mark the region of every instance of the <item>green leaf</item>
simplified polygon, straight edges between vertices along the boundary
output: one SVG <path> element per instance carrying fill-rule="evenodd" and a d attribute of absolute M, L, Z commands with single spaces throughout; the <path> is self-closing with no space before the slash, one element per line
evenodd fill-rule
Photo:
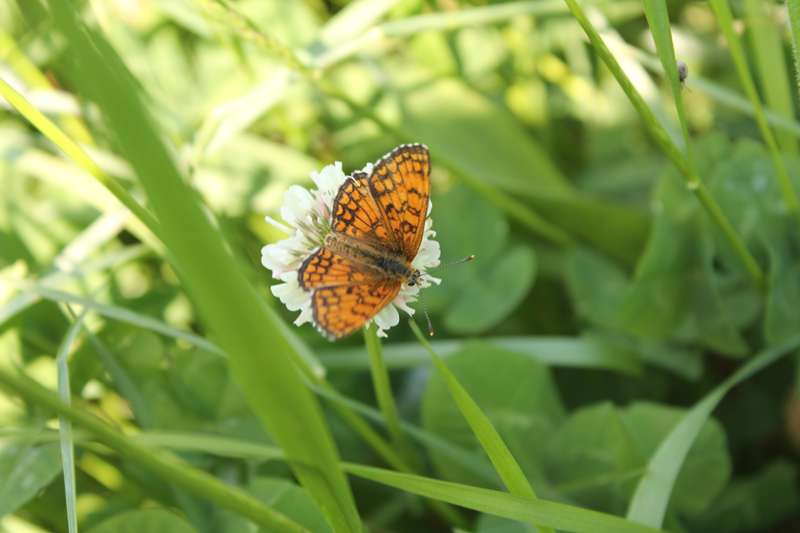
<path fill-rule="evenodd" d="M 796 482 L 798 471 L 797 465 L 784 459 L 777 459 L 753 476 L 735 480 L 729 485 L 702 516 L 690 518 L 687 523 L 693 532 L 702 533 L 711 533 L 722 531 L 733 533 L 743 533 L 753 531 L 769 531 L 796 514 L 800 508 L 800 495 Z"/>
<path fill-rule="evenodd" d="M 25 446 L 18 443 L 7 443 L 0 451 L 0 518 L 12 512 L 35 496 L 55 478 L 62 470 L 60 459 L 60 444 L 47 444 L 39 446 Z"/>
<path fill-rule="evenodd" d="M 548 440 L 544 460 L 550 480 L 558 490 L 586 506 L 619 515 L 625 511 L 638 479 L 644 471 L 648 458 L 654 453 L 659 443 L 679 421 L 682 415 L 681 410 L 647 402 L 636 402 L 625 409 L 618 409 L 607 402 L 583 408 L 573 414 Z M 724 431 L 718 421 L 708 420 L 689 454 L 676 487 L 673 504 L 680 514 L 695 515 L 703 510 L 725 485 L 730 475 L 731 468 Z"/>
<path fill-rule="evenodd" d="M 761 352 L 693 406 L 662 442 L 648 463 L 646 474 L 640 479 L 627 513 L 628 519 L 656 527 L 661 526 L 677 478 L 689 451 L 714 409 L 731 388 L 800 346 L 800 336 L 794 336 L 783 344 Z"/>
<path fill-rule="evenodd" d="M 635 478 L 645 463 L 646 457 L 631 434 L 616 408 L 609 402 L 580 409 L 571 415 L 568 420 L 547 438 L 544 455 L 542 461 L 548 478 L 558 491 L 567 495 L 582 505 L 613 514 L 622 514 L 635 485 Z"/>
<path fill-rule="evenodd" d="M 544 479 L 539 466 L 539 454 L 547 435 L 564 419 L 564 410 L 547 369 L 539 363 L 525 356 L 481 342 L 471 342 L 446 359 L 448 368 L 486 415 L 534 487 Z M 437 374 L 431 378 L 422 403 L 421 422 L 424 429 L 469 450 L 480 450 L 481 446 L 451 395 L 442 377 Z M 454 462 L 446 454 L 432 453 L 431 457 L 437 470 L 444 478 L 470 484 L 485 485 L 484 481 Z"/>
<path fill-rule="evenodd" d="M 686 458 L 676 481 L 671 506 L 684 517 L 696 516 L 703 512 L 720 493 L 726 485 L 730 477 L 732 468 L 725 430 L 717 420 L 711 418 L 706 421 Z M 642 451 L 645 457 L 652 457 L 661 442 L 678 423 L 685 414 L 686 410 L 648 402 L 634 402 L 621 413 L 622 418 Z"/>
<path fill-rule="evenodd" d="M 143 532 L 154 533 L 196 533 L 195 529 L 182 519 L 170 512 L 159 509 L 150 509 L 148 510 L 139 510 L 120 513 L 92 528 L 88 533 L 139 533 Z"/>
<path fill-rule="evenodd" d="M 458 333 L 481 333 L 491 329 L 501 322 L 518 306 L 527 295 L 533 283 L 536 267 L 536 259 L 532 248 L 520 244 L 506 253 L 489 271 L 479 275 L 467 289 L 453 303 L 445 316 L 445 324 L 449 330 Z"/>

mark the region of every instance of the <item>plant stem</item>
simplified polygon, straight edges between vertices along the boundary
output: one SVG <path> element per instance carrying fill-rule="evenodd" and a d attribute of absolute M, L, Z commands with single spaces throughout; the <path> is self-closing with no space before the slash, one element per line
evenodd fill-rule
<path fill-rule="evenodd" d="M 376 396 L 379 407 L 384 416 L 390 436 L 391 435 L 394 446 L 414 470 L 419 470 L 419 462 L 412 444 L 400 425 L 400 420 L 393 396 L 388 371 L 382 353 L 381 342 L 377 334 L 378 327 L 374 324 L 370 327 L 364 327 L 365 344 L 369 355 L 371 372 Z"/>

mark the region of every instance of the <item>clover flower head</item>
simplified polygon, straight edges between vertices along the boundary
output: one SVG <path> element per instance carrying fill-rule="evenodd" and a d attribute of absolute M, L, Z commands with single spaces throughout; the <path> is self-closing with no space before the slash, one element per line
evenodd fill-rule
<path fill-rule="evenodd" d="M 267 216 L 266 221 L 286 233 L 288 237 L 278 242 L 264 246 L 262 250 L 262 264 L 272 271 L 272 277 L 283 282 L 272 287 L 272 293 L 284 303 L 290 311 L 301 311 L 294 323 L 299 326 L 306 322 L 313 322 L 311 293 L 303 290 L 298 283 L 298 270 L 306 259 L 324 244 L 325 238 L 331 231 L 330 220 L 335 198 L 340 188 L 349 177 L 343 173 L 341 161 L 323 168 L 321 172 L 314 171 L 310 175 L 317 188 L 310 191 L 298 185 L 291 186 L 284 195 L 285 204 L 280 208 L 280 215 L 287 226 Z M 378 336 L 386 337 L 385 331 L 399 323 L 398 308 L 413 316 L 415 310 L 407 305 L 415 300 L 420 288 L 429 286 L 431 281 L 438 284 L 442 280 L 427 275 L 412 286 L 403 285 L 396 297 L 366 324 L 373 322 L 378 328 Z M 440 248 L 439 243 L 433 239 L 432 221 L 429 217 L 431 206 L 429 202 L 423 237 L 419 250 L 412 263 L 412 267 L 423 273 L 439 264 Z M 370 175 L 374 166 L 369 162 L 362 171 Z"/>

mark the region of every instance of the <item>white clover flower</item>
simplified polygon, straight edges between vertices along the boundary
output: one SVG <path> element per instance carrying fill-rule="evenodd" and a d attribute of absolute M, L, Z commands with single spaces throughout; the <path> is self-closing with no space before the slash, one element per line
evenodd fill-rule
<path fill-rule="evenodd" d="M 313 322 L 311 292 L 303 291 L 298 282 L 298 270 L 306 259 L 324 244 L 325 238 L 331 231 L 331 214 L 335 198 L 340 188 L 348 177 L 344 174 L 340 161 L 323 168 L 321 172 L 312 172 L 311 177 L 318 188 L 310 191 L 296 185 L 289 188 L 284 195 L 285 205 L 280 208 L 281 217 L 289 226 L 280 223 L 267 216 L 267 221 L 287 234 L 288 238 L 262 247 L 262 264 L 272 271 L 273 278 L 284 282 L 272 287 L 272 293 L 292 311 L 301 311 L 294 323 L 298 326 L 307 322 Z M 407 305 L 415 300 L 420 288 L 429 286 L 430 282 L 441 283 L 439 279 L 426 275 L 411 286 L 404 283 L 396 297 L 370 320 L 367 324 L 374 322 L 378 328 L 378 336 L 386 337 L 385 331 L 399 323 L 398 308 L 413 316 L 415 310 Z M 429 201 L 423 237 L 418 252 L 411 265 L 422 274 L 439 264 L 440 244 L 432 239 L 435 235 L 430 217 L 431 204 Z M 372 174 L 373 164 L 368 163 L 362 172 Z"/>

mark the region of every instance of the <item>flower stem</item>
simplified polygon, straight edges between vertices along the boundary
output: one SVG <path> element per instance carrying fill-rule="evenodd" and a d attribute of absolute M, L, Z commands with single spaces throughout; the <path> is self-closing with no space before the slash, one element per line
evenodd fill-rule
<path fill-rule="evenodd" d="M 394 446 L 409 465 L 415 470 L 419 470 L 419 460 L 411 442 L 401 426 L 398 411 L 395 404 L 387 368 L 382 353 L 381 342 L 377 334 L 378 327 L 374 325 L 364 327 L 365 344 L 369 355 L 374 388 L 379 407 L 384 416 Z"/>

